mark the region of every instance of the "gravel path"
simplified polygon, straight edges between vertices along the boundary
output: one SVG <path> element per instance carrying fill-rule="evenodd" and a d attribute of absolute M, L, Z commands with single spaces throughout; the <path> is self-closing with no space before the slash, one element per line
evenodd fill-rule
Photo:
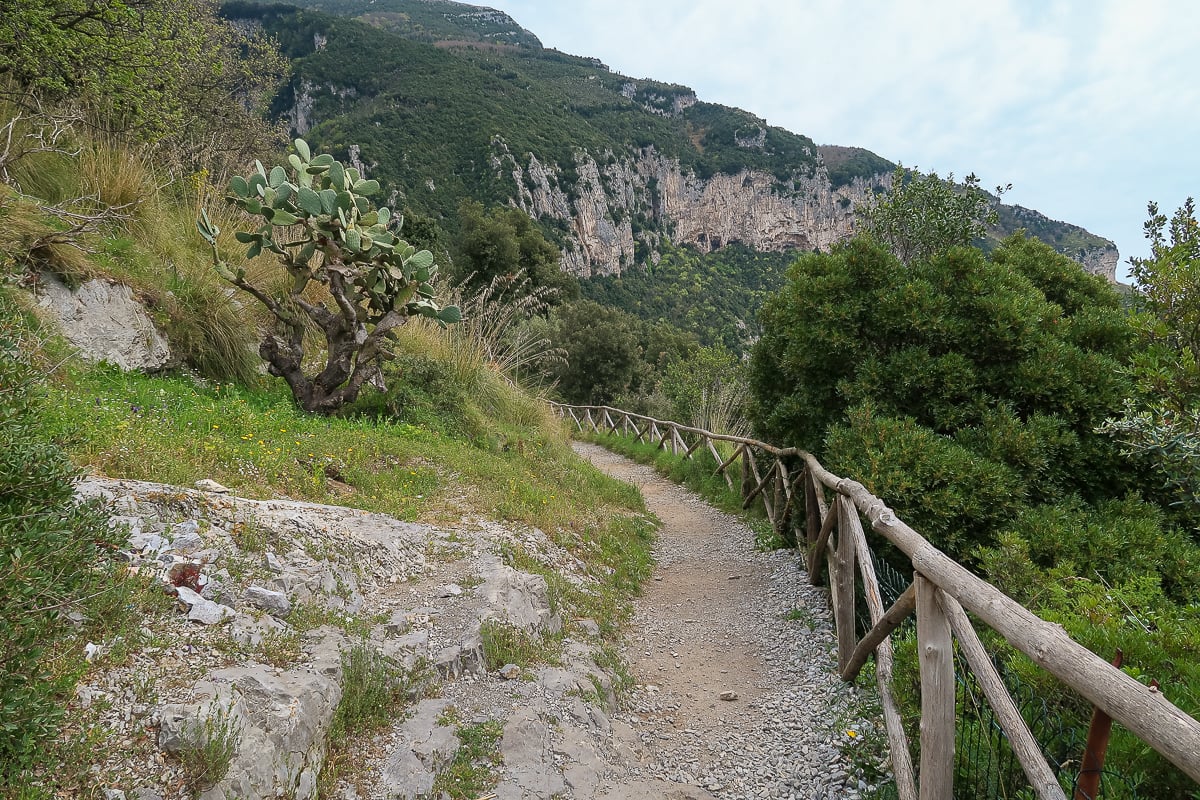
<path fill-rule="evenodd" d="M 718 798 L 858 798 L 874 788 L 868 776 L 885 755 L 882 727 L 870 714 L 874 698 L 836 678 L 836 647 L 825 589 L 810 587 L 801 560 L 791 551 L 758 552 L 750 528 L 653 471 L 594 445 L 578 443 L 575 449 L 605 472 L 639 486 L 649 509 L 663 522 L 655 548 L 657 571 L 636 606 L 623 649 L 637 684 L 618 718 L 641 774 L 679 784 L 697 784 Z"/>

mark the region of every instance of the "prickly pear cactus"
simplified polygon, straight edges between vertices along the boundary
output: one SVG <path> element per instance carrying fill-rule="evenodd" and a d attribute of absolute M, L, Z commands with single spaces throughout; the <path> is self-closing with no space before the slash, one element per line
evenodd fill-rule
<path fill-rule="evenodd" d="M 256 297 L 276 316 L 276 330 L 265 337 L 259 351 L 273 373 L 286 379 L 303 408 L 327 413 L 354 399 L 364 381 L 378 384 L 381 378 L 380 360 L 387 354 L 382 342 L 393 328 L 415 315 L 427 316 L 442 325 L 462 320 L 458 307 L 438 305 L 432 284 L 438 271 L 432 253 L 412 247 L 397 236 L 403 221 L 386 207 L 375 208 L 370 199 L 381 187 L 325 152 L 314 156 L 304 139 L 296 139 L 288 161 L 290 169 L 276 165 L 268 171 L 259 161 L 253 174 L 233 177 L 226 200 L 263 222 L 252 230 L 236 230 L 235 239 L 246 246 L 246 261 L 270 252 L 293 278 L 287 301 L 248 281 L 244 266 L 230 264 L 220 253 L 220 229 L 203 210 L 196 226 L 212 248 L 215 269 L 221 277 Z M 312 380 L 302 375 L 303 322 L 295 317 L 298 307 L 326 334 L 329 360 L 326 369 Z M 312 281 L 325 285 L 333 301 L 332 307 L 305 300 L 301 295 Z"/>

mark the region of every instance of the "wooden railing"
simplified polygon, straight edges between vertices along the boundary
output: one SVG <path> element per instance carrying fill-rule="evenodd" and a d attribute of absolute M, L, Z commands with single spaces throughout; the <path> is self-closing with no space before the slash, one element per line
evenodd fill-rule
<path fill-rule="evenodd" d="M 1038 799 L 1065 800 L 1066 795 L 983 646 L 967 611 L 1001 635 L 1006 641 L 1200 783 L 1200 723 L 1167 700 L 1155 687 L 1144 685 L 1070 638 L 1060 626 L 1043 620 L 947 556 L 901 520 L 860 483 L 831 474 L 810 454 L 796 448 L 781 448 L 749 438 L 714 433 L 605 406 L 554 405 L 555 411 L 585 433 L 621 433 L 687 458 L 712 457 L 715 472 L 733 489 L 732 465 L 740 461 L 740 488 L 744 509 L 759 501 L 777 532 L 794 535 L 798 547 L 806 548 L 810 581 L 820 584 L 823 566 L 829 577 L 841 677 L 852 682 L 872 653 L 899 800 L 941 800 L 953 797 L 955 726 L 954 638 L 958 644 Z M 893 657 L 889 634 L 915 611 L 921 691 L 920 762 L 916 771 L 892 687 Z M 885 610 L 861 518 L 912 561 L 913 583 Z M 872 627 L 860 640 L 856 635 L 855 600 L 860 578 Z M 728 456 L 717 447 L 724 442 Z"/>

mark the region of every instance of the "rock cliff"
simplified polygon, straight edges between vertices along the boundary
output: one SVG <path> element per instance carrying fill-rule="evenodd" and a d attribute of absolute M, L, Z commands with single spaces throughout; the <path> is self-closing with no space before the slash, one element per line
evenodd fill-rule
<path fill-rule="evenodd" d="M 663 233 L 679 244 L 688 244 L 708 253 L 734 241 L 762 251 L 826 248 L 852 233 L 854 205 L 891 182 L 891 174 L 882 174 L 834 188 L 823 168 L 808 176 L 796 176 L 785 182 L 766 172 L 748 170 L 702 178 L 649 145 L 628 155 L 577 153 L 573 169 L 578 178 L 573 185 L 563 185 L 561 169 L 528 153 L 522 162 L 497 138 L 493 167 L 514 180 L 518 194 L 510 201 L 538 220 L 549 219 L 566 224 L 563 269 L 582 277 L 617 274 L 640 259 L 639 244 L 652 262 Z"/>
<path fill-rule="evenodd" d="M 577 152 L 571 170 L 578 178 L 568 186 L 560 166 L 543 162 L 535 154 L 515 155 L 499 137 L 493 139 L 493 166 L 503 177 L 511 177 L 517 189 L 510 202 L 539 220 L 552 220 L 565 230 L 562 267 L 578 277 L 619 274 L 634 263 L 657 260 L 661 236 L 708 253 L 735 242 L 763 251 L 826 249 L 853 234 L 855 206 L 874 193 L 891 188 L 891 172 L 855 178 L 835 186 L 822 163 L 809 176 L 797 175 L 783 181 L 773 174 L 751 170 L 702 177 L 649 146 L 626 154 Z M 1088 271 L 1114 281 L 1119 255 L 1115 246 L 1074 247 L 1052 240 L 1051 245 L 1080 263 Z M 1022 209 L 1010 217 L 1024 221 L 1032 236 L 1051 221 L 1034 211 Z M 755 147 L 755 137 L 749 137 L 743 146 Z"/>

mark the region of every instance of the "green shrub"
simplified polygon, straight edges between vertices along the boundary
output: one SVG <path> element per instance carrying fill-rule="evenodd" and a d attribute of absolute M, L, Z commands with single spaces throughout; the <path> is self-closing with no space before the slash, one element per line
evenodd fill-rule
<path fill-rule="evenodd" d="M 330 735 L 335 740 L 341 736 L 375 730 L 386 725 L 398 717 L 418 675 L 406 670 L 399 664 L 364 642 L 355 645 L 342 654 L 342 698 L 335 713 Z"/>
<path fill-rule="evenodd" d="M 456 733 L 461 744 L 452 762 L 436 776 L 434 788 L 435 796 L 445 792 L 453 800 L 470 800 L 483 796 L 497 784 L 498 772 L 503 763 L 499 750 L 500 742 L 503 735 L 503 722 L 497 719 L 464 724 L 458 724 Z M 457 715 L 448 715 L 446 722 L 455 723 Z"/>
<path fill-rule="evenodd" d="M 90 597 L 94 608 L 114 592 L 111 557 L 121 533 L 110 529 L 96 507 L 72 503 L 75 470 L 64 453 L 43 431 L 38 413 L 39 394 L 38 373 L 27 352 L 29 331 L 11 301 L 0 295 L 0 619 L 4 620 L 4 633 L 0 641 L 0 785 L 15 783 L 19 775 L 37 764 L 45 754 L 44 745 L 54 735 L 63 713 L 62 702 L 82 670 L 79 666 L 55 669 L 47 661 L 74 633 L 66 613 L 75 610 L 89 611 L 81 599 Z"/>
<path fill-rule="evenodd" d="M 184 772 L 184 778 L 194 797 L 217 783 L 225 777 L 236 753 L 240 739 L 240 731 L 232 716 L 232 710 L 214 704 L 203 719 L 194 720 L 185 732 L 189 744 L 179 751 L 179 756 Z"/>
<path fill-rule="evenodd" d="M 553 660 L 556 643 L 508 624 L 492 620 L 484 620 L 480 629 L 486 666 L 488 670 L 495 670 L 511 663 L 521 667 Z"/>
<path fill-rule="evenodd" d="M 1010 518 L 1023 504 L 1025 486 L 1019 474 L 1005 465 L 978 455 L 948 437 L 930 431 L 910 419 L 875 415 L 865 406 L 848 411 L 848 422 L 831 427 L 823 452 L 827 464 L 836 474 L 856 477 L 874 494 L 887 499 L 899 516 L 939 547 L 952 553 L 963 553 L 974 543 L 990 541 L 986 532 Z"/>

